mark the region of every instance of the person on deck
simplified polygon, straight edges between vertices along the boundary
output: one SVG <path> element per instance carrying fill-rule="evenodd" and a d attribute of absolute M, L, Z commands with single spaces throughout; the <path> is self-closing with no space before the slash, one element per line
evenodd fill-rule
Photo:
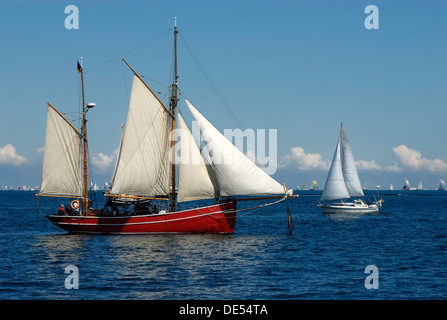
<path fill-rule="evenodd" d="M 135 215 L 136 213 L 136 208 L 135 204 L 132 203 L 129 207 L 128 214 L 131 215 Z"/>
<path fill-rule="evenodd" d="M 58 210 L 58 215 L 65 215 L 65 211 L 64 204 L 61 204 L 61 205 Z"/>

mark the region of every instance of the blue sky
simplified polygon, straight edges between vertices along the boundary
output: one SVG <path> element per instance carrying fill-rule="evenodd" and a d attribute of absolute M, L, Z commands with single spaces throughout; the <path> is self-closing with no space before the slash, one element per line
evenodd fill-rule
<path fill-rule="evenodd" d="M 280 176 L 288 185 L 295 186 L 316 179 L 323 188 L 339 132 L 340 122 L 344 123 L 358 167 L 361 180 L 372 187 L 376 185 L 401 187 L 406 176 L 414 186 L 421 180 L 426 187 L 436 186 L 440 179 L 447 179 L 447 139 L 446 81 L 447 31 L 445 20 L 447 5 L 445 1 L 348 0 L 332 1 L 236 0 L 216 1 L 193 0 L 173 1 L 8 1 L 0 0 L 0 122 L 0 183 L 8 185 L 39 185 L 46 120 L 46 100 L 73 119 L 80 106 L 79 77 L 76 71 L 76 59 L 84 57 L 86 100 L 98 104 L 89 114 L 89 147 L 95 181 L 100 185 L 110 178 L 119 141 L 121 124 L 125 122 L 132 77 L 119 58 L 124 57 L 139 73 L 158 82 L 147 81 L 156 91 L 167 91 L 157 83 L 169 83 L 172 54 L 172 32 L 174 16 L 178 19 L 179 32 L 244 128 L 278 129 L 277 158 Z M 219 130 L 237 127 L 210 87 L 180 39 L 179 44 L 179 85 L 182 91 Z M 67 30 L 63 24 L 67 16 L 63 10 L 70 3 L 79 8 L 79 30 Z M 371 4 L 379 8 L 379 30 L 367 30 L 364 25 L 366 6 Z M 183 100 L 179 108 L 186 110 Z"/>

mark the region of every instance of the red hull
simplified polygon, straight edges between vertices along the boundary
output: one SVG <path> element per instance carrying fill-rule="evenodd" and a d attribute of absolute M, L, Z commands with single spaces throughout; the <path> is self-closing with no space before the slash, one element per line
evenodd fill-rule
<path fill-rule="evenodd" d="M 236 217 L 236 201 L 232 201 L 224 204 L 218 204 L 210 206 L 163 214 L 127 216 L 72 216 L 50 215 L 46 216 L 52 223 L 61 228 L 70 232 L 81 233 L 114 234 L 141 234 L 164 233 L 233 233 Z"/>

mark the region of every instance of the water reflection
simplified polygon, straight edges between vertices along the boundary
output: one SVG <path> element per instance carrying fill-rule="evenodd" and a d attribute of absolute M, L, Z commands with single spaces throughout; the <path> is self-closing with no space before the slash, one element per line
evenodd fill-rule
<path fill-rule="evenodd" d="M 76 264 L 81 260 L 86 252 L 86 247 L 88 247 L 88 243 L 92 237 L 87 235 L 69 234 L 58 234 L 54 235 L 42 235 L 36 236 L 36 240 L 34 244 L 35 247 L 40 247 L 46 255 L 46 261 L 54 263 L 64 260 L 71 264 Z"/>
<path fill-rule="evenodd" d="M 356 213 L 340 211 L 336 213 L 324 213 L 324 215 L 332 220 L 337 221 L 342 221 L 359 219 L 361 216 L 368 215 L 367 213 Z"/>
<path fill-rule="evenodd" d="M 39 268 L 48 270 L 57 266 L 58 276 L 52 270 L 48 276 L 64 279 L 63 269 L 69 264 L 77 265 L 80 275 L 80 289 L 75 294 L 81 298 L 90 297 L 97 299 L 174 299 L 189 297 L 214 298 L 235 295 L 245 284 L 246 279 L 239 271 L 245 269 L 250 273 L 261 272 L 267 262 L 260 259 L 276 240 L 275 237 L 226 235 L 176 235 L 126 236 L 107 235 L 97 236 L 66 234 L 60 235 L 42 236 L 36 237 L 35 247 L 39 249 L 45 261 Z M 69 294 L 66 289 L 61 295 Z"/>

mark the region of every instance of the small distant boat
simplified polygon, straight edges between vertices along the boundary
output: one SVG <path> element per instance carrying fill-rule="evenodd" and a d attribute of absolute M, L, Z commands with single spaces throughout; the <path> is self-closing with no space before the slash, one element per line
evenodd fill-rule
<path fill-rule="evenodd" d="M 417 190 L 423 190 L 422 182 L 420 181 L 418 185 Z"/>
<path fill-rule="evenodd" d="M 310 190 L 314 191 L 318 190 L 318 186 L 316 180 L 313 180 L 311 186 Z"/>
<path fill-rule="evenodd" d="M 404 186 L 403 185 L 402 190 L 410 190 L 410 183 L 408 179 L 405 179 Z"/>
<path fill-rule="evenodd" d="M 318 206 L 322 209 L 324 213 L 337 213 L 341 212 L 360 213 L 376 213 L 380 209 L 382 200 L 378 200 L 371 203 L 367 203 L 361 199 L 356 199 L 351 202 L 345 202 L 342 200 L 354 197 L 363 197 L 364 195 L 355 165 L 350 145 L 345 132 L 343 124 L 341 124 L 341 129 L 335 152 L 322 196 L 320 201 L 330 201 L 340 199 L 340 202 L 325 204 L 320 202 Z"/>
<path fill-rule="evenodd" d="M 389 190 L 394 190 L 394 187 L 392 183 L 389 188 Z"/>
<path fill-rule="evenodd" d="M 445 188 L 445 184 L 444 180 L 440 179 L 439 185 L 438 186 L 436 190 L 440 191 L 444 191 L 446 190 Z"/>
<path fill-rule="evenodd" d="M 303 182 L 302 189 L 303 190 L 307 190 L 307 187 L 305 182 Z"/>

